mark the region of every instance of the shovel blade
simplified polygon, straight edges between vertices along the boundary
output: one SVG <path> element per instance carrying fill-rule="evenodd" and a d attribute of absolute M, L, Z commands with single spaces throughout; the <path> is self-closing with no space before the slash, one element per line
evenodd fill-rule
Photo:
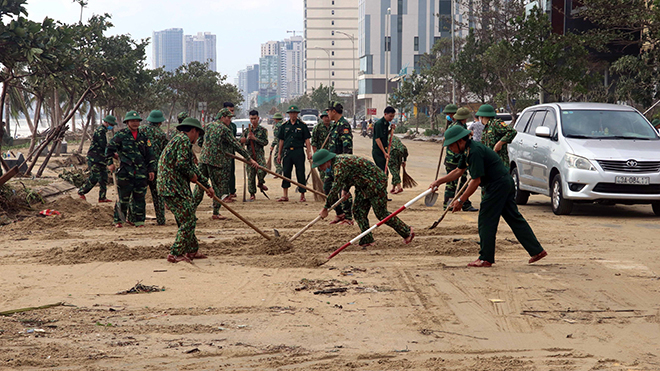
<path fill-rule="evenodd" d="M 274 234 L 276 237 L 280 237 L 280 234 L 278 230 L 276 229 L 274 229 Z"/>
<path fill-rule="evenodd" d="M 429 230 L 432 229 L 436 228 L 439 224 L 444 218 L 446 214 L 443 214 L 437 221 L 433 223 L 431 227 L 429 227 Z"/>
<path fill-rule="evenodd" d="M 435 192 L 427 195 L 424 200 L 425 206 L 430 207 L 434 206 L 438 198 L 438 194 Z"/>

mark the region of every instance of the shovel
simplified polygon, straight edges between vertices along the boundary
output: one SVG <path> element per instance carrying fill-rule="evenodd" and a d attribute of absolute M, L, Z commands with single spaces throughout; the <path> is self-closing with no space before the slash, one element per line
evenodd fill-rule
<path fill-rule="evenodd" d="M 121 209 L 120 203 L 120 199 L 119 188 L 117 183 L 116 176 L 115 172 L 113 170 L 112 174 L 113 180 L 115 187 L 117 195 L 117 200 L 115 203 L 115 210 L 117 213 L 121 221 L 124 223 L 126 222 L 126 218 Z"/>
<path fill-rule="evenodd" d="M 431 193 L 425 197 L 424 202 L 425 206 L 430 207 L 434 206 L 438 198 L 438 194 L 436 192 L 432 192 L 434 193 Z M 437 168 L 436 173 L 434 180 L 438 178 L 439 173 L 442 163 L 443 156 L 445 147 L 444 146 L 444 138 L 442 141 L 442 146 L 439 161 Z"/>
<path fill-rule="evenodd" d="M 432 224 L 432 226 L 428 229 L 432 229 L 436 228 L 439 223 L 443 220 L 450 209 L 451 200 L 450 203 L 448 203 L 447 207 L 440 218 Z M 470 182 L 469 180 L 465 182 L 465 183 L 456 194 L 454 198 L 460 198 L 466 189 Z"/>

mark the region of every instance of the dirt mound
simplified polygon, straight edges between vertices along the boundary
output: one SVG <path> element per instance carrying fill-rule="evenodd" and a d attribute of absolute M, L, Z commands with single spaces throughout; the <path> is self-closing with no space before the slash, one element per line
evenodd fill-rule
<path fill-rule="evenodd" d="M 429 246 L 433 254 L 437 255 L 448 256 L 462 256 L 473 255 L 479 251 L 479 245 L 476 240 L 468 239 L 456 239 L 454 240 L 438 241 Z"/>
<path fill-rule="evenodd" d="M 90 243 L 86 242 L 69 249 L 65 249 L 61 247 L 52 248 L 42 253 L 38 253 L 34 255 L 36 262 L 57 265 L 66 265 L 87 263 L 96 261 L 107 262 L 137 260 L 155 259 L 166 258 L 168 253 L 169 247 L 164 245 L 152 246 L 143 246 L 130 248 L 125 245 L 114 242 L 104 243 Z"/>
<path fill-rule="evenodd" d="M 67 197 L 62 197 L 52 202 L 42 206 L 45 209 L 54 209 L 62 214 L 58 216 L 53 216 L 28 218 L 21 222 L 21 227 L 27 229 L 56 228 L 79 229 L 86 229 L 102 227 L 110 227 L 113 221 L 112 212 L 112 206 L 94 206 L 84 200 Z"/>

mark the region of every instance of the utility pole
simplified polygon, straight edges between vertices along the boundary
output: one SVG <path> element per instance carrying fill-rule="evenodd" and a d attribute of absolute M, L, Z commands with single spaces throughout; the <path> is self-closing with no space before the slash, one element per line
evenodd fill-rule
<path fill-rule="evenodd" d="M 455 33 L 455 0 L 451 0 L 451 5 L 450 9 L 451 15 L 451 32 L 452 58 L 451 60 L 452 64 L 455 63 L 455 36 L 454 31 Z M 452 80 L 452 103 L 456 105 L 456 89 L 455 76 Z"/>
<path fill-rule="evenodd" d="M 385 106 L 389 105 L 388 104 L 389 90 L 389 63 L 391 52 L 391 37 L 390 28 L 391 8 L 387 8 L 386 21 L 386 31 L 385 46 L 386 50 L 385 51 L 386 56 L 385 65 L 386 73 L 385 96 Z"/>

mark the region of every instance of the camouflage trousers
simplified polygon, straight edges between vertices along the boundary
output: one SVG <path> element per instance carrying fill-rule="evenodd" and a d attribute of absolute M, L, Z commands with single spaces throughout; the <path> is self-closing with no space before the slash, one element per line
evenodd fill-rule
<path fill-rule="evenodd" d="M 90 171 L 90 175 L 85 184 L 78 190 L 78 194 L 83 195 L 87 194 L 98 183 L 99 185 L 99 195 L 98 199 L 101 200 L 106 199 L 107 192 L 107 188 L 108 172 L 106 165 L 102 164 L 98 164 L 88 161 L 88 167 Z"/>
<path fill-rule="evenodd" d="M 265 178 L 266 172 L 260 169 L 256 169 L 251 166 L 243 165 L 247 167 L 247 171 L 248 191 L 251 195 L 256 194 L 257 190 L 256 184 L 255 183 L 257 177 L 259 185 L 265 184 Z M 259 165 L 265 167 L 266 165 L 265 159 L 263 155 L 258 154 L 255 159 Z"/>
<path fill-rule="evenodd" d="M 454 180 L 456 181 L 446 182 L 445 187 L 443 209 L 446 209 L 450 200 L 453 200 L 457 191 L 458 184 L 459 180 Z M 458 164 L 448 163 L 446 161 L 445 166 L 446 172 L 449 173 L 458 167 Z M 463 204 L 462 209 L 467 210 L 473 207 L 469 199 Z M 461 188 L 467 180 L 467 170 L 460 179 Z"/>
<path fill-rule="evenodd" d="M 282 175 L 283 173 L 283 168 L 281 163 L 277 163 L 276 158 L 277 160 L 277 156 L 279 149 L 279 144 L 274 147 L 272 162 L 273 161 L 275 164 L 275 172 L 278 174 Z"/>
<path fill-rule="evenodd" d="M 201 174 L 210 180 L 211 186 L 214 190 L 217 196 L 220 198 L 224 195 L 229 193 L 228 187 L 229 177 L 228 171 L 229 165 L 226 168 L 213 166 L 206 164 L 199 164 L 199 167 Z M 201 202 L 204 196 L 204 191 L 199 186 L 195 186 L 193 197 L 193 204 L 196 209 Z M 219 215 L 221 206 L 221 204 L 214 200 L 213 203 L 213 215 Z"/>
<path fill-rule="evenodd" d="M 353 200 L 352 195 L 348 200 L 344 201 L 335 208 L 336 215 L 340 215 L 345 214 L 345 219 L 353 220 L 352 210 Z M 324 192 L 327 196 L 330 193 L 334 179 L 331 173 L 329 174 L 323 172 L 324 188 Z M 341 194 L 338 195 L 341 197 Z"/>
<path fill-rule="evenodd" d="M 117 180 L 119 204 L 120 209 L 129 222 L 133 223 L 137 226 L 144 225 L 146 204 L 145 198 L 148 185 L 148 178 L 119 178 L 118 176 Z M 115 208 L 114 219 L 114 223 L 120 223 L 121 220 L 116 209 Z"/>
<path fill-rule="evenodd" d="M 154 180 L 148 183 L 149 186 L 156 215 L 157 223 L 159 225 L 164 225 L 166 221 L 165 216 L 165 208 L 164 201 L 162 197 L 158 195 L 156 184 L 157 177 L 157 173 L 155 173 Z"/>
<path fill-rule="evenodd" d="M 235 159 L 231 159 L 230 162 L 230 167 L 228 181 L 227 180 L 228 192 L 230 194 L 236 194 L 236 185 L 235 164 Z"/>
<path fill-rule="evenodd" d="M 180 256 L 189 253 L 196 253 L 199 247 L 198 241 L 195 235 L 196 221 L 195 208 L 192 200 L 178 196 L 168 196 L 162 197 L 172 213 L 173 213 L 179 229 L 176 236 L 175 241 L 170 250 L 171 255 Z"/>
<path fill-rule="evenodd" d="M 399 154 L 392 151 L 388 165 L 388 168 L 392 177 L 392 186 L 402 183 L 400 172 L 403 161 L 403 156 Z"/>
<path fill-rule="evenodd" d="M 370 227 L 368 216 L 370 209 L 373 208 L 374 213 L 379 220 L 382 220 L 391 214 L 387 209 L 387 191 L 385 186 L 378 186 L 378 193 L 375 197 L 365 198 L 360 191 L 356 190 L 353 206 L 353 212 L 355 219 L 363 233 L 366 230 Z M 405 238 L 409 237 L 411 231 L 409 226 L 402 222 L 396 215 L 385 223 L 392 228 L 401 236 Z M 374 242 L 374 238 L 371 232 L 359 240 L 359 244 L 364 245 Z"/>

